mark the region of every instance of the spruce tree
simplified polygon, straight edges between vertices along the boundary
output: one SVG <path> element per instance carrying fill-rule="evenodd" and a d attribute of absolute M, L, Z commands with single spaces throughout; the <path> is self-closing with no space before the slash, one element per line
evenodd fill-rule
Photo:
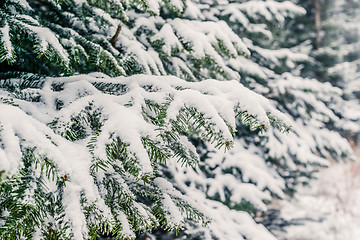
<path fill-rule="evenodd" d="M 133 239 L 143 233 L 157 229 L 182 231 L 175 237 L 193 239 L 276 239 L 257 221 L 270 229 L 280 227 L 267 220 L 272 216 L 267 206 L 273 199 L 282 198 L 292 194 L 297 184 L 307 182 L 318 165 L 327 165 L 327 158 L 354 157 L 348 141 L 328 128 L 352 119 L 338 115 L 336 107 L 344 103 L 340 89 L 316 80 L 301 77 L 301 68 L 313 60 L 301 52 L 306 44 L 302 41 L 288 42 L 284 39 L 297 26 L 294 17 L 306 14 L 305 9 L 288 1 L 137 1 L 69 0 L 65 1 L 7 0 L 1 3 L 0 34 L 1 87 L 0 134 L 1 145 L 0 234 L 4 239 L 94 239 L 102 235 L 111 235 L 121 239 Z"/>
<path fill-rule="evenodd" d="M 333 79 L 337 79 L 336 85 L 343 90 L 343 98 L 347 100 L 347 105 L 341 108 L 341 113 L 347 119 L 353 120 L 348 124 L 342 126 L 342 130 L 343 134 L 348 136 L 348 138 L 354 140 L 354 144 L 359 143 L 359 123 L 360 117 L 359 112 L 360 86 L 359 82 L 360 60 L 360 28 L 358 24 L 359 20 L 360 6 L 360 1 L 337 1 L 331 12 L 332 19 L 339 19 L 334 23 L 337 27 L 332 34 L 336 35 L 338 47 L 334 48 L 340 60 L 338 64 L 328 70 Z"/>

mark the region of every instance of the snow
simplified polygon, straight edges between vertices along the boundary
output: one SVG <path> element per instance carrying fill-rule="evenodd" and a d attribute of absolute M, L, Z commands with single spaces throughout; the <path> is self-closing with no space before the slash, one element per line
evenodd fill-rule
<path fill-rule="evenodd" d="M 236 8 L 236 5 L 230 4 L 225 9 L 221 14 L 224 16 L 229 15 L 229 20 L 233 22 L 237 22 L 244 26 L 248 26 L 250 23 L 249 19 L 246 17 L 245 13 L 241 12 L 240 9 Z"/>
<path fill-rule="evenodd" d="M 5 27 L 0 28 L 0 31 L 2 44 L 6 52 L 6 56 L 5 57 L 6 59 L 10 59 L 13 55 L 13 49 L 12 44 L 10 40 L 9 26 L 7 22 L 6 22 L 4 26 Z"/>
<path fill-rule="evenodd" d="M 317 180 L 312 182 L 311 188 L 301 188 L 295 198 L 289 202 L 281 202 L 282 212 L 281 216 L 287 219 L 311 219 L 313 220 L 303 222 L 304 225 L 286 227 L 287 233 L 280 234 L 279 239 L 304 239 L 315 240 L 358 239 L 360 235 L 358 224 L 360 220 L 360 209 L 357 204 L 360 198 L 359 163 L 335 163 L 327 169 L 320 172 Z"/>
<path fill-rule="evenodd" d="M 21 155 L 22 156 L 20 147 L 24 149 L 28 147 L 37 146 L 36 154 L 41 155 L 45 155 L 52 159 L 60 169 L 60 174 L 68 174 L 70 181 L 65 189 L 64 196 L 65 211 L 68 217 L 72 221 L 75 236 L 80 238 L 86 231 L 85 221 L 83 217 L 82 210 L 79 199 L 81 190 L 84 190 L 87 198 L 92 201 L 100 198 L 89 171 L 90 164 L 89 159 L 91 158 L 84 147 L 77 144 L 71 144 L 55 134 L 44 124 L 38 121 L 17 108 L 7 105 L 1 104 L 0 112 L 5 113 L 0 115 L 0 121 L 4 127 L 3 131 L 1 132 L 3 147 L 1 151 L 5 156 L 0 167 L 10 174 L 16 173 L 18 169 L 22 167 Z M 102 209 L 105 216 L 110 211 L 106 208 Z"/>
<path fill-rule="evenodd" d="M 111 142 L 109 138 L 110 134 L 114 133 L 121 138 L 124 142 L 129 144 L 128 150 L 134 154 L 134 157 L 139 160 L 141 165 L 144 172 L 142 175 L 153 171 L 150 160 L 148 154 L 144 148 L 141 139 L 141 135 L 150 135 L 154 138 L 155 128 L 138 117 L 140 113 L 129 110 L 125 107 L 121 106 L 112 106 L 110 111 L 115 111 L 115 114 L 113 113 L 109 116 L 106 122 L 102 128 L 102 131 L 98 138 L 98 142 L 105 143 L 100 145 L 95 151 L 95 155 L 101 156 L 104 158 L 105 149 L 105 144 L 106 144 L 110 144 Z M 109 113 L 105 111 L 105 114 L 108 115 Z M 97 151 L 101 151 L 100 155 Z"/>
<path fill-rule="evenodd" d="M 10 0 L 10 2 L 14 2 L 18 3 L 23 7 L 28 10 L 32 9 L 29 4 L 27 0 Z"/>
<path fill-rule="evenodd" d="M 280 217 L 299 224 L 286 227 L 286 232 L 276 232 L 280 240 L 306 239 L 311 240 L 331 240 L 342 239 L 351 240 L 360 238 L 359 224 L 360 220 L 360 210 L 359 206 L 360 194 L 359 161 L 353 162 L 346 161 L 347 158 L 341 158 L 330 162 L 328 169 L 320 169 L 319 173 L 315 175 L 317 179 L 312 181 L 309 186 L 299 186 L 293 199 L 287 199 L 280 202 Z M 359 90 L 358 67 L 359 61 L 357 56 L 353 61 L 346 58 L 347 54 L 358 52 L 358 39 L 347 40 L 348 34 L 358 37 L 358 8 L 349 9 L 347 1 L 335 1 L 330 13 L 329 23 L 339 26 L 337 38 L 333 46 L 321 48 L 320 53 L 335 55 L 339 58 L 339 63 L 329 69 L 328 74 L 342 77 L 336 84 L 342 89 L 335 88 L 328 84 L 317 84 L 315 80 L 303 82 L 299 80 L 297 89 L 303 88 L 315 93 L 316 98 L 325 100 L 326 107 L 315 103 L 315 99 L 305 95 L 297 95 L 310 102 L 316 107 L 318 114 L 311 116 L 311 126 L 322 126 L 316 121 L 323 121 L 325 115 L 334 121 L 336 126 L 347 137 L 342 139 L 338 132 L 330 132 L 322 127 L 321 131 L 308 141 L 316 141 L 320 154 L 332 160 L 334 156 L 329 154 L 326 146 L 332 146 L 334 155 L 350 150 L 354 151 L 350 158 L 354 160 L 359 160 L 359 151 L 358 138 L 360 117 L 359 112 L 359 100 L 354 93 Z M 308 132 L 314 132 L 319 129 L 306 127 Z M 344 97 L 348 101 L 339 101 L 339 96 Z M 335 116 L 327 111 L 330 109 L 337 115 Z M 306 134 L 304 129 L 301 138 Z M 351 3 L 359 3 L 357 0 Z"/>
<path fill-rule="evenodd" d="M 196 181 L 196 184 L 205 184 L 200 181 L 207 181 L 206 178 L 200 176 L 198 170 L 181 167 L 175 162 L 170 162 L 169 160 L 168 167 L 172 172 L 176 172 L 175 179 L 177 186 L 181 187 L 182 190 L 185 191 L 186 195 L 197 201 L 198 205 L 202 206 L 202 211 L 206 213 L 211 219 L 211 223 L 207 228 L 197 224 L 196 227 L 192 227 L 186 228 L 185 233 L 192 235 L 197 235 L 201 233 L 202 239 L 206 240 L 217 239 L 231 240 L 236 239 L 245 239 L 244 236 L 248 239 L 255 239 L 259 240 L 264 239 L 274 240 L 277 239 L 260 224 L 256 224 L 252 218 L 248 213 L 229 209 L 228 207 L 217 201 L 207 199 L 200 188 L 196 188 L 194 183 L 188 186 L 184 182 L 192 181 Z M 237 181 L 225 182 L 231 184 L 231 183 L 236 184 Z M 253 189 L 246 193 L 252 193 Z M 245 190 L 245 186 L 240 190 Z M 248 161 L 250 165 L 252 161 Z"/>
<path fill-rule="evenodd" d="M 146 3 L 148 10 L 152 12 L 157 15 L 159 15 L 160 11 L 161 1 L 157 0 L 148 0 L 144 3 Z"/>
<path fill-rule="evenodd" d="M 125 214 L 121 212 L 118 212 L 119 219 L 121 223 L 121 230 L 122 234 L 126 236 L 127 237 L 131 238 L 135 238 L 136 235 L 135 234 L 132 230 L 127 218 Z"/>
<path fill-rule="evenodd" d="M 273 66 L 277 66 L 281 65 L 281 60 L 285 60 L 285 66 L 286 66 L 291 69 L 295 67 L 297 62 L 305 61 L 309 59 L 309 57 L 307 54 L 295 52 L 289 49 L 278 49 L 274 50 L 270 49 L 266 49 L 256 46 L 250 46 L 252 45 L 248 40 L 247 44 L 250 50 L 258 52 L 263 58 L 264 58 L 269 62 L 270 68 L 273 68 Z"/>
<path fill-rule="evenodd" d="M 159 57 L 158 53 L 151 49 L 147 50 L 145 46 L 136 39 L 132 32 L 128 28 L 124 26 L 122 30 L 122 34 L 119 37 L 119 41 L 118 41 L 121 45 L 125 47 L 128 52 L 132 53 L 138 62 L 144 69 L 144 73 L 149 74 L 161 75 L 165 74 L 164 66 Z"/>
<path fill-rule="evenodd" d="M 212 159 L 209 163 L 211 167 L 215 167 L 218 163 L 222 169 L 229 169 L 234 168 L 241 169 L 242 179 L 243 182 L 253 182 L 260 191 L 262 191 L 267 188 L 276 194 L 280 197 L 284 197 L 283 190 L 285 186 L 283 180 L 276 173 L 269 171 L 269 170 L 262 158 L 255 153 L 251 153 L 250 149 L 246 150 L 243 146 L 244 143 L 239 141 L 235 141 L 234 150 L 230 150 L 230 154 L 211 154 Z"/>
<path fill-rule="evenodd" d="M 302 15 L 306 13 L 305 9 L 302 8 L 289 1 L 279 2 L 268 0 L 266 1 L 250 1 L 243 3 L 231 4 L 233 8 L 236 8 L 244 12 L 249 16 L 254 19 L 259 19 L 263 17 L 268 21 L 272 21 L 274 19 L 280 23 L 284 23 L 285 17 L 292 17 L 295 15 Z"/>
<path fill-rule="evenodd" d="M 167 55 L 171 56 L 171 50 L 177 48 L 181 50 L 183 47 L 177 36 L 174 34 L 174 30 L 172 28 L 170 24 L 166 23 L 167 24 L 164 24 L 159 32 L 154 35 L 151 39 L 151 41 L 162 40 L 164 43 L 163 50 Z"/>
<path fill-rule="evenodd" d="M 150 13 L 159 15 L 162 7 L 163 16 L 152 16 L 126 5 L 125 19 L 116 45 L 105 50 L 99 43 L 88 43 L 102 56 L 106 56 L 119 73 L 126 75 L 122 67 L 129 63 L 136 65 L 133 72 L 141 72 L 147 75 L 112 78 L 100 73 L 58 78 L 47 77 L 40 88 L 19 90 L 19 95 L 0 90 L 0 168 L 13 175 L 24 165 L 21 159 L 23 148 L 36 146 L 36 156 L 48 156 L 55 163 L 59 176 L 67 176 L 63 202 L 66 217 L 71 223 L 75 239 L 87 238 L 86 222 L 80 202 L 80 194 L 84 193 L 89 204 L 94 204 L 105 220 L 114 224 L 116 218 L 121 224 L 121 233 L 130 239 L 136 236 L 131 222 L 133 218 L 117 208 L 116 215 L 103 200 L 108 191 L 101 182 L 109 176 L 121 187 L 120 193 L 134 201 L 136 197 L 129 184 L 156 176 L 154 184 L 159 194 L 167 223 L 171 227 L 187 226 L 185 234 L 196 234 L 202 231 L 201 239 L 230 239 L 272 240 L 276 238 L 263 226 L 254 222 L 254 214 L 266 211 L 268 202 L 284 198 L 284 217 L 291 218 L 294 204 L 303 210 L 297 217 L 306 215 L 309 207 L 313 217 L 326 214 L 327 210 L 339 205 L 337 199 L 353 206 L 359 198 L 357 193 L 350 197 L 345 178 L 349 170 L 338 172 L 346 166 L 336 167 L 320 180 L 328 179 L 337 182 L 324 189 L 321 182 L 316 186 L 317 194 L 325 194 L 320 205 L 314 196 L 299 198 L 299 203 L 288 203 L 285 191 L 295 186 L 296 182 L 309 181 L 304 177 L 291 178 L 291 173 L 307 174 L 316 170 L 318 166 L 328 166 L 331 158 L 355 159 L 348 140 L 336 132 L 328 129 L 329 123 L 334 123 L 332 127 L 344 134 L 355 134 L 360 130 L 358 100 L 353 93 L 360 90 L 357 74 L 359 62 L 338 64 L 329 73 L 340 73 L 345 76 L 343 85 L 339 88 L 316 80 L 299 77 L 302 62 L 310 62 L 308 41 L 293 49 L 265 48 L 279 36 L 271 34 L 272 27 L 282 32 L 287 19 L 306 14 L 305 10 L 289 1 L 211 1 L 151 0 L 140 3 L 137 8 L 145 8 Z M 70 12 L 64 14 L 71 20 L 69 24 L 73 29 L 61 28 L 70 38 L 62 39 L 40 24 L 37 20 L 26 15 L 17 15 L 18 23 L 38 38 L 42 52 L 54 49 L 64 61 L 68 61 L 71 50 L 79 49 L 88 57 L 82 43 L 87 38 L 106 43 L 114 34 L 121 21 L 102 9 L 94 7 L 91 16 L 86 16 L 86 23 Z M 190 156 L 199 159 L 199 166 L 183 167 L 174 157 L 167 158 L 168 167 L 163 171 L 159 170 L 143 143 L 145 137 L 166 148 L 169 144 L 160 136 L 171 129 L 182 110 L 194 108 L 205 117 L 207 125 L 221 141 L 231 143 L 233 149 L 222 151 L 209 146 L 205 149 L 193 145 L 191 136 L 180 136 L 177 140 Z M 342 232 L 326 220 L 322 223 L 290 228 L 286 238 L 313 237 L 326 239 L 324 233 L 335 229 L 342 239 L 359 239 L 356 228 L 347 224 L 359 211 L 344 209 L 335 213 L 340 215 L 338 225 L 347 230 Z M 126 172 L 120 158 L 113 161 L 125 175 L 118 174 L 111 165 L 105 171 L 91 172 L 92 164 L 98 161 L 109 161 L 107 148 L 118 136 L 127 146 L 126 150 L 138 169 L 134 175 Z M 236 129 L 240 122 L 235 117 L 237 109 L 256 118 L 255 125 L 270 129 L 269 118 L 274 117 L 293 129 L 286 135 L 275 129 L 258 135 L 241 127 L 235 138 L 228 128 Z M 177 199 L 184 200 L 196 209 L 206 214 L 205 220 L 213 219 L 208 229 L 186 219 Z M 140 230 L 154 224 L 151 208 L 135 201 L 131 206 L 135 215 L 143 221 Z M 75 117 L 79 117 L 84 127 L 84 138 L 72 142 L 64 139 L 64 134 Z M 155 126 L 145 115 L 155 115 L 146 104 L 146 99 L 166 108 L 166 115 L 161 126 Z M 86 109 L 90 106 L 100 113 L 101 130 L 95 135 L 86 118 Z M 9 30 L 12 26 L 6 23 L 1 29 L 2 40 L 9 58 L 12 51 Z M 184 12 L 182 17 L 165 17 L 169 6 Z M 256 210 L 247 212 L 230 209 L 247 202 Z M 340 49 L 344 56 L 360 47 L 344 44 Z M 195 66 L 195 61 L 211 58 L 209 66 Z M 52 89 L 52 84 L 63 84 L 63 89 L 57 92 Z M 45 183 L 51 192 L 57 190 L 54 182 Z M 93 136 L 97 140 L 91 151 L 87 146 Z M 289 72 L 281 74 L 276 72 L 279 66 L 287 68 Z M 26 96 L 39 96 L 40 102 L 29 101 Z M 255 93 L 239 83 L 240 80 L 250 88 L 272 100 Z M 80 8 L 87 1 L 75 0 L 75 4 Z M 10 107 L 8 99 L 17 97 L 15 104 Z M 355 32 L 359 30 L 357 25 L 347 24 Z M 56 110 L 56 101 L 62 102 L 61 110 Z M 26 193 L 30 197 L 34 191 L 30 187 Z M 119 6 L 130 2 L 113 1 Z M 50 127 L 54 120 L 58 123 L 55 129 Z M 165 172 L 174 177 L 164 179 Z M 201 129 L 198 135 L 206 133 L 206 129 Z M 104 27 L 99 19 L 109 23 Z M 157 52 L 158 43 L 163 51 Z M 193 81 L 188 83 L 177 77 Z M 21 80 L 11 79 L 19 85 Z M 30 8 L 24 0 L 22 5 Z M 251 35 L 262 36 L 255 39 Z M 97 66 L 102 64 L 98 58 Z M 207 78 L 216 78 L 225 82 Z"/>
<path fill-rule="evenodd" d="M 2 127 L 2 131 L 0 132 L 2 137 L 1 140 L 1 144 L 3 149 L 0 149 L 0 154 L 2 158 L 2 160 L 0 164 L 1 169 L 2 169 L 10 173 L 14 173 L 18 168 L 23 167 L 23 165 L 21 161 L 20 162 L 22 154 L 19 145 L 19 139 L 15 136 L 14 129 L 12 128 L 7 128 L 7 124 L 10 124 L 9 119 L 2 119 L 1 123 Z M 11 111 L 11 107 L 7 106 L 1 106 L 1 109 L 3 113 Z M 4 148 L 10 149 L 9 150 L 5 152 Z M 4 118 L 3 115 L 2 118 Z"/>
<path fill-rule="evenodd" d="M 264 79 L 268 78 L 266 72 L 269 71 L 265 68 L 263 68 L 249 59 L 241 56 L 238 56 L 238 57 L 234 59 L 230 59 L 229 64 L 229 66 L 238 71 L 244 72 L 250 74 L 248 75 L 254 76 L 258 78 Z"/>
<path fill-rule="evenodd" d="M 176 33 L 182 38 L 184 42 L 189 42 L 193 45 L 191 46 L 194 57 L 199 58 L 203 57 L 206 55 L 213 57 L 215 61 L 219 64 L 223 61 L 211 44 L 216 44 L 219 40 L 227 47 L 231 54 L 237 54 L 237 51 L 243 52 L 249 54 L 248 50 L 241 40 L 240 40 L 236 34 L 232 32 L 230 28 L 223 22 L 218 22 L 218 23 L 207 21 L 209 22 L 192 21 L 175 19 L 169 22 L 173 27 Z"/>
<path fill-rule="evenodd" d="M 168 193 L 172 193 L 174 191 L 172 185 L 169 183 L 163 178 L 156 178 L 154 181 L 155 184 L 160 187 L 160 188 L 163 192 L 163 196 L 162 203 L 164 208 L 166 212 L 166 216 L 167 224 L 171 226 L 175 225 L 179 225 L 179 226 L 183 225 L 184 218 L 181 213 L 179 209 L 176 205 L 171 198 Z"/>
<path fill-rule="evenodd" d="M 190 19 L 200 19 L 204 18 L 202 16 L 201 10 L 196 4 L 189 0 L 186 0 L 186 8 L 183 14 L 186 17 Z"/>
<path fill-rule="evenodd" d="M 0 163 L 0 168 L 5 170 L 9 174 L 15 174 L 23 166 L 22 159 L 22 150 L 36 146 L 35 156 L 45 156 L 53 161 L 56 167 L 58 176 L 67 178 L 63 199 L 65 214 L 65 219 L 71 222 L 73 234 L 76 239 L 81 239 L 87 236 L 87 229 L 79 195 L 83 192 L 90 203 L 95 203 L 105 219 L 112 220 L 111 208 L 104 202 L 103 195 L 107 193 L 105 188 L 96 185 L 90 171 L 94 159 L 107 159 L 106 145 L 111 144 L 115 137 L 119 137 L 123 142 L 128 144 L 127 150 L 131 157 L 135 158 L 140 168 L 138 179 L 142 176 L 151 176 L 153 172 L 152 161 L 142 142 L 144 136 L 159 142 L 164 141 L 159 137 L 157 127 L 145 120 L 142 114 L 146 99 L 162 104 L 171 96 L 173 100 L 169 102 L 165 123 L 166 127 L 171 126 L 171 122 L 184 107 L 192 107 L 203 113 L 205 118 L 213 124 L 211 128 L 230 142 L 233 138 L 229 131 L 228 124 L 235 129 L 235 110 L 240 104 L 241 110 L 258 117 L 259 121 L 269 125 L 268 112 L 287 122 L 286 117 L 278 111 L 262 96 L 250 91 L 237 81 L 222 82 L 215 80 L 209 80 L 193 83 L 185 81 L 175 77 L 165 76 L 161 77 L 146 75 L 137 75 L 130 77 L 122 77 L 112 78 L 100 73 L 95 74 L 55 78 L 47 77 L 39 89 L 31 89 L 32 93 L 40 96 L 41 102 L 34 102 L 13 98 L 14 105 L 9 105 L 4 102 L 0 103 L 1 142 L 0 155 L 3 159 Z M 92 135 L 90 129 L 84 124 L 87 135 L 84 139 L 72 142 L 67 140 L 61 136 L 67 129 L 73 118 L 82 114 L 91 102 L 93 110 L 100 109 L 102 126 L 93 151 L 89 151 L 87 146 Z M 198 204 L 174 190 L 171 184 L 164 179 L 158 178 L 154 181 L 163 191 L 163 206 L 167 213 L 167 223 L 174 226 L 182 226 L 184 222 L 184 217 L 171 196 L 184 199 L 201 209 Z M 262 180 L 258 180 L 260 189 L 250 184 L 245 184 L 238 188 L 232 175 L 225 176 L 214 179 L 234 190 L 233 201 L 240 201 L 244 199 L 252 202 L 261 209 L 265 209 L 265 205 L 259 199 L 269 199 L 269 194 L 261 191 L 264 186 Z M 196 149 L 184 135 L 180 139 L 181 144 L 192 152 L 196 153 Z M 136 207 L 141 215 L 149 219 L 151 218 L 143 206 L 138 204 Z M 129 192 L 126 182 L 122 178 L 118 178 L 118 183 L 122 185 L 125 192 Z M 53 106 L 57 100 L 63 102 L 62 108 L 58 110 Z M 53 120 L 57 121 L 57 128 L 51 129 L 47 124 Z M 126 235 L 133 236 L 125 222 L 123 228 Z M 9 98 L 11 94 L 1 90 L 1 99 Z M 113 87 L 104 92 L 100 92 L 101 84 Z M 61 84 L 63 88 L 59 91 L 54 91 L 53 84 Z M 118 84 L 126 86 L 125 91 L 117 90 Z M 53 183 L 48 183 L 49 189 L 55 190 Z M 104 178 L 104 173 L 98 172 L 97 177 Z M 152 86 L 152 91 L 147 91 L 145 86 Z M 30 91 L 24 88 L 23 92 Z M 224 187 L 220 185 L 221 192 Z M 120 214 L 120 219 L 125 220 Z"/>
<path fill-rule="evenodd" d="M 184 8 L 185 8 L 184 4 L 182 0 L 170 0 L 169 4 L 174 7 L 181 12 L 183 12 Z"/>
<path fill-rule="evenodd" d="M 45 52 L 48 48 L 48 46 L 51 46 L 59 55 L 65 63 L 68 63 L 69 61 L 68 55 L 65 49 L 63 48 L 58 39 L 50 29 L 38 26 L 35 26 L 39 24 L 35 19 L 30 18 L 26 15 L 20 17 L 33 21 L 35 25 L 31 25 L 24 22 L 20 20 L 15 20 L 15 22 L 34 33 L 37 38 L 39 39 L 41 48 L 39 49 L 41 52 Z"/>

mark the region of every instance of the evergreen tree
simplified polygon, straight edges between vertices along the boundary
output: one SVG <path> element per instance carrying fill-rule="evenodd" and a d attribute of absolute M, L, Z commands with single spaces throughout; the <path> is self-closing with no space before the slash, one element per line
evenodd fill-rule
<path fill-rule="evenodd" d="M 1 3 L 0 16 L 1 105 L 0 114 L 1 165 L 0 200 L 0 235 L 5 239 L 19 238 L 36 239 L 93 239 L 102 235 L 111 235 L 121 239 L 133 239 L 141 234 L 158 228 L 181 231 L 177 237 L 191 239 L 276 239 L 259 222 L 271 229 L 280 227 L 269 221 L 272 213 L 266 206 L 274 199 L 292 194 L 297 184 L 307 182 L 318 165 L 327 165 L 327 158 L 354 158 L 349 142 L 329 129 L 357 120 L 338 114 L 338 107 L 345 103 L 340 89 L 316 80 L 300 77 L 301 69 L 314 63 L 306 54 L 300 53 L 308 43 L 301 40 L 289 41 L 284 39 L 297 25 L 293 17 L 307 14 L 304 9 L 288 1 L 176 1 L 136 1 L 70 0 L 66 1 L 38 0 L 6 0 Z M 234 81 L 204 80 L 209 78 Z M 160 77 L 150 75 L 174 75 Z M 272 124 L 276 129 L 270 130 Z"/>
<path fill-rule="evenodd" d="M 320 172 L 318 181 L 309 188 L 300 188 L 300 193 L 297 193 L 291 202 L 281 202 L 282 210 L 288 214 L 279 213 L 285 222 L 297 223 L 286 228 L 287 233 L 278 233 L 281 238 L 292 239 L 304 238 L 317 240 L 324 239 L 357 239 L 359 235 L 358 228 L 351 223 L 357 222 L 357 209 L 353 207 L 353 202 L 358 201 L 357 188 L 356 183 L 358 178 L 356 170 L 358 164 L 344 164 L 340 162 L 332 165 L 330 169 Z M 333 2 L 325 13 L 327 25 L 332 27 L 323 29 L 324 42 L 326 43 L 322 48 L 310 54 L 315 55 L 320 51 L 325 56 L 336 56 L 336 60 L 330 65 L 326 65 L 327 58 L 318 59 L 318 65 L 323 65 L 322 70 L 327 81 L 331 82 L 341 89 L 340 94 L 345 101 L 341 101 L 341 106 L 334 102 L 331 107 L 342 120 L 329 126 L 333 129 L 337 129 L 347 139 L 358 154 L 359 144 L 359 122 L 360 118 L 359 111 L 359 80 L 358 75 L 359 67 L 359 40 L 360 34 L 357 16 L 360 12 L 360 1 L 342 0 Z M 303 210 L 302 214 L 296 214 L 299 208 Z M 320 201 L 323 204 L 317 205 Z"/>
<path fill-rule="evenodd" d="M 292 25 L 294 34 L 288 37 L 292 40 L 288 41 L 294 44 L 302 43 L 303 47 L 303 51 L 307 51 L 312 60 L 304 64 L 301 74 L 305 77 L 314 78 L 322 82 L 330 82 L 334 85 L 337 80 L 336 76 L 332 75 L 328 72 L 328 69 L 334 66 L 341 61 L 338 56 L 334 48 L 338 46 L 336 33 L 334 34 L 338 29 L 337 24 L 333 21 L 332 14 L 333 7 L 336 1 L 332 0 L 318 0 L 314 1 L 302 0 L 298 0 L 297 3 L 306 9 L 306 15 L 300 16 L 295 20 L 296 24 Z"/>
<path fill-rule="evenodd" d="M 357 144 L 359 140 L 359 121 L 360 117 L 359 112 L 360 86 L 359 82 L 360 60 L 360 28 L 358 24 L 359 20 L 360 6 L 360 2 L 348 0 L 349 1 L 337 1 L 332 11 L 332 18 L 337 19 L 336 23 L 338 27 L 334 35 L 336 36 L 338 46 L 335 50 L 340 60 L 338 64 L 328 70 L 330 74 L 338 79 L 336 85 L 343 90 L 343 98 L 347 100 L 347 105 L 340 108 L 342 113 L 346 119 L 351 119 L 356 124 L 348 124 L 343 127 L 343 134 L 348 136 L 349 139 L 355 140 Z"/>

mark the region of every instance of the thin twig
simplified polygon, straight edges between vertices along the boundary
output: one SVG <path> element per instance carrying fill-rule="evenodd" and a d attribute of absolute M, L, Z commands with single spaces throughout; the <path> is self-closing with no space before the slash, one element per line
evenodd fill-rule
<path fill-rule="evenodd" d="M 116 31 L 115 35 L 110 39 L 110 41 L 113 47 L 115 47 L 117 40 L 121 30 L 122 29 L 121 24 L 119 24 Z"/>

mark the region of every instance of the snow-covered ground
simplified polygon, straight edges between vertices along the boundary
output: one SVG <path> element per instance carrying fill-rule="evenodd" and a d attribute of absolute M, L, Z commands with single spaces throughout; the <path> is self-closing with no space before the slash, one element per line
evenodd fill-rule
<path fill-rule="evenodd" d="M 287 233 L 279 234 L 281 240 L 355 240 L 360 239 L 360 162 L 353 163 L 333 163 L 330 167 L 319 172 L 318 179 L 311 184 L 311 188 L 307 187 L 299 189 L 299 192 L 291 202 L 282 201 L 282 217 L 286 219 L 312 219 L 315 221 L 306 221 L 304 225 L 293 226 L 287 227 Z"/>

